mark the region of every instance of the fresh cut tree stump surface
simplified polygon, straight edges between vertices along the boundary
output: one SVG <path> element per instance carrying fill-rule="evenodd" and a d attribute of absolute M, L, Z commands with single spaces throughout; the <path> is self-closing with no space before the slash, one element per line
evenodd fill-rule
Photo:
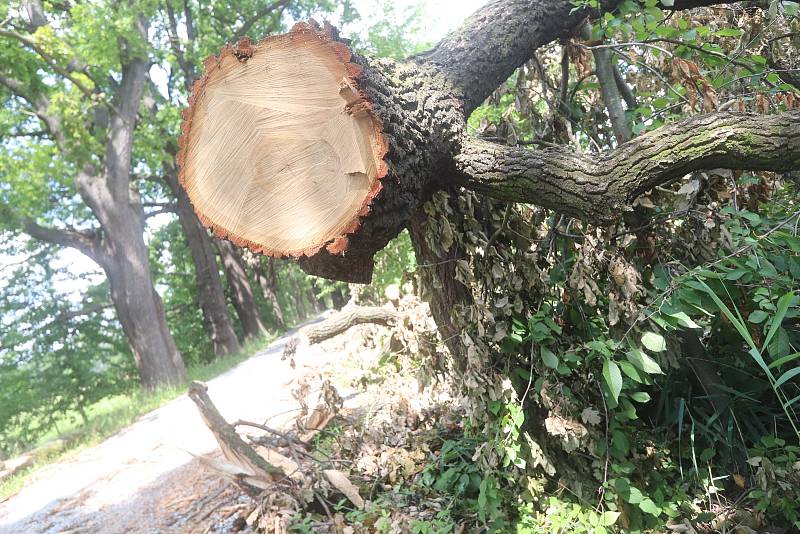
<path fill-rule="evenodd" d="M 355 231 L 381 187 L 380 179 L 386 174 L 383 158 L 386 148 L 379 123 L 353 81 L 360 73 L 360 67 L 350 62 L 351 54 L 345 45 L 331 40 L 307 24 L 299 24 L 289 33 L 251 43 L 247 38 L 205 61 L 205 75 L 194 84 L 189 108 L 185 111 L 181 149 L 181 180 L 202 222 L 218 235 L 254 251 L 277 257 L 312 255 L 324 247 L 334 253 L 347 249 L 347 234 Z"/>

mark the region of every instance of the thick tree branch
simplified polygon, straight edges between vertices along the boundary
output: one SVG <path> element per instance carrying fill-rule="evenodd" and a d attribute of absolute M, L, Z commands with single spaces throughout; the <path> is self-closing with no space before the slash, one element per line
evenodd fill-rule
<path fill-rule="evenodd" d="M 538 48 L 562 36 L 568 35 L 587 15 L 583 9 L 570 14 L 575 6 L 568 0 L 493 0 L 472 15 L 461 28 L 447 35 L 431 50 L 416 56 L 416 62 L 433 64 L 445 74 L 463 99 L 466 117 L 521 65 L 530 59 Z"/>
<path fill-rule="evenodd" d="M 305 328 L 301 332 L 308 340 L 312 344 L 318 343 L 342 333 L 355 325 L 371 323 L 385 325 L 393 324 L 401 318 L 400 314 L 393 309 L 382 307 L 371 307 L 353 306 L 346 307 L 335 315 L 318 324 L 313 324 Z"/>
<path fill-rule="evenodd" d="M 522 64 L 531 59 L 538 48 L 556 39 L 569 37 L 587 16 L 598 14 L 587 9 L 575 9 L 575 4 L 570 0 L 493 0 L 469 17 L 463 26 L 447 35 L 433 49 L 414 57 L 417 62 L 433 64 L 448 77 L 464 101 L 466 117 Z M 735 3 L 730 0 L 676 0 L 671 10 L 682 10 L 711 5 Z M 599 10 L 603 12 L 612 11 L 620 4 L 620 0 L 601 0 Z"/>
<path fill-rule="evenodd" d="M 466 141 L 460 154 L 455 158 L 457 170 L 466 187 L 500 200 L 537 204 L 589 222 L 604 223 L 612 221 L 640 195 L 658 185 L 662 185 L 694 171 L 712 168 L 783 171 L 800 169 L 800 112 L 789 112 L 776 115 L 760 115 L 745 113 L 717 113 L 689 118 L 638 137 L 615 150 L 598 156 L 579 154 L 565 147 L 553 147 L 537 150 L 504 146 L 479 140 Z"/>
<path fill-rule="evenodd" d="M 8 37 L 18 41 L 35 52 L 52 68 L 54 72 L 66 78 L 86 96 L 91 97 L 93 91 L 79 80 L 73 75 L 71 69 L 60 66 L 57 62 L 55 58 L 45 51 L 42 47 L 38 45 L 34 39 L 29 36 L 23 35 L 13 31 L 4 30 L 0 30 L 0 37 Z"/>
<path fill-rule="evenodd" d="M 95 233 L 41 226 L 32 219 L 26 217 L 23 221 L 23 228 L 24 232 L 36 239 L 66 247 L 75 248 L 91 259 L 100 264 L 103 253 L 101 248 L 99 235 Z"/>
<path fill-rule="evenodd" d="M 146 57 L 140 56 L 129 59 L 123 66 L 122 79 L 114 97 L 115 108 L 110 121 L 109 133 L 105 149 L 104 172 L 110 192 L 118 199 L 124 199 L 127 203 L 130 193 L 130 181 L 131 159 L 136 118 L 138 114 L 147 77 L 148 63 Z M 143 42 L 147 41 L 148 21 L 140 15 L 136 21 L 136 30 Z"/>
<path fill-rule="evenodd" d="M 6 87 L 11 93 L 25 101 L 30 105 L 34 113 L 42 122 L 52 137 L 59 149 L 63 150 L 65 146 L 65 137 L 61 127 L 61 122 L 58 117 L 47 112 L 49 105 L 49 99 L 44 96 L 37 97 L 29 93 L 24 83 L 19 80 L 5 76 L 0 73 L 0 84 Z"/>

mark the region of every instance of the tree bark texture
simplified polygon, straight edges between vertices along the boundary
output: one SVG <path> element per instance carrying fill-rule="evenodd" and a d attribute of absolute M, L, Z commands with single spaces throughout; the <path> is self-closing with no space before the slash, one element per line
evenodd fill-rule
<path fill-rule="evenodd" d="M 342 46 L 333 30 L 323 32 L 304 24 L 292 30 L 334 44 L 343 61 L 356 65 L 354 79 L 364 112 L 372 115 L 380 126 L 386 171 L 380 178 L 380 190 L 351 232 L 334 243 L 298 259 L 300 266 L 311 274 L 343 281 L 365 283 L 371 279 L 374 254 L 411 223 L 422 204 L 437 190 L 465 187 L 497 200 L 538 204 L 593 223 L 605 224 L 620 216 L 638 195 L 693 171 L 717 167 L 753 170 L 787 171 L 798 167 L 797 113 L 766 115 L 719 113 L 694 117 L 624 143 L 612 152 L 591 156 L 581 155 L 566 147 L 539 149 L 510 147 L 470 137 L 465 131 L 467 116 L 542 45 L 577 34 L 588 16 L 615 9 L 618 0 L 601 1 L 598 10 L 578 9 L 568 0 L 495 0 L 487 4 L 432 49 L 402 62 L 355 55 Z M 685 9 L 709 3 L 702 0 L 677 1 L 672 9 Z M 609 91 L 614 85 L 613 72 L 608 77 Z M 620 104 L 618 91 L 613 98 Z"/>
<path fill-rule="evenodd" d="M 380 122 L 389 148 L 385 158 L 389 174 L 382 179 L 382 189 L 356 232 L 348 236 L 348 249 L 336 255 L 324 250 L 298 261 L 306 272 L 333 279 L 363 283 L 371 279 L 372 255 L 408 225 L 421 205 L 437 190 L 459 185 L 499 200 L 537 204 L 595 224 L 607 224 L 627 211 L 637 196 L 694 171 L 718 167 L 752 170 L 785 171 L 800 167 L 799 114 L 795 112 L 771 115 L 720 113 L 698 116 L 664 127 L 621 145 L 617 150 L 593 156 L 579 154 L 568 148 L 545 148 L 511 147 L 470 137 L 465 132 L 466 117 L 543 44 L 575 34 L 589 13 L 585 10 L 571 13 L 575 5 L 565 0 L 497 0 L 485 6 L 431 50 L 402 62 L 356 56 L 350 60 L 361 66 L 360 88 Z M 618 108 L 621 101 L 618 91 L 609 97 Z M 612 10 L 618 2 L 603 2 L 602 10 Z M 675 9 L 687 9 L 696 5 L 688 0 Z M 620 132 L 622 140 L 629 135 L 624 129 Z M 609 72 L 609 89 L 615 79 Z"/>
<path fill-rule="evenodd" d="M 598 156 L 578 154 L 566 148 L 556 147 L 537 150 L 505 146 L 475 139 L 465 142 L 460 153 L 455 159 L 458 172 L 466 187 L 500 200 L 534 203 L 592 223 L 605 223 L 613 220 L 640 195 L 653 188 L 698 170 L 721 167 L 748 170 L 765 170 L 780 171 L 800 168 L 800 112 L 789 112 L 773 115 L 722 112 L 692 117 L 661 128 L 632 140 L 615 150 Z"/>
<path fill-rule="evenodd" d="M 207 232 L 197 218 L 185 192 L 179 185 L 175 175 L 165 176 L 166 183 L 177 199 L 177 215 L 185 236 L 193 261 L 198 292 L 198 300 L 203 316 L 203 325 L 211 341 L 215 356 L 237 353 L 241 348 L 231 322 L 223 287 L 216 259 L 216 255 Z"/>
<path fill-rule="evenodd" d="M 214 239 L 223 262 L 223 266 L 230 289 L 233 303 L 243 329 L 245 337 L 249 339 L 256 338 L 266 331 L 257 309 L 251 284 L 239 253 L 230 242 L 219 239 Z"/>

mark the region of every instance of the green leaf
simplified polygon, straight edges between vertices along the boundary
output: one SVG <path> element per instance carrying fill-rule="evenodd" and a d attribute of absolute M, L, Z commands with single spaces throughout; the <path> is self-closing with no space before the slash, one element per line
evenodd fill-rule
<path fill-rule="evenodd" d="M 646 392 L 636 392 L 630 395 L 631 399 L 635 401 L 635 402 L 644 403 L 649 402 L 651 399 L 650 395 Z"/>
<path fill-rule="evenodd" d="M 649 374 L 664 374 L 657 362 L 644 352 L 638 349 L 634 349 L 626 353 L 626 356 L 630 362 L 646 373 Z"/>
<path fill-rule="evenodd" d="M 643 379 L 638 370 L 635 366 L 628 362 L 617 362 L 623 373 L 633 380 L 639 383 L 643 383 Z"/>
<path fill-rule="evenodd" d="M 559 359 L 551 350 L 546 347 L 542 346 L 540 349 L 540 353 L 543 361 L 546 366 L 552 369 L 558 368 L 559 364 Z"/>
<path fill-rule="evenodd" d="M 773 359 L 782 357 L 789 353 L 791 348 L 789 336 L 786 330 L 782 327 L 777 329 L 777 333 L 773 338 L 767 348 L 767 351 Z"/>
<path fill-rule="evenodd" d="M 674 0 L 660 0 L 662 5 L 663 5 L 666 7 L 672 7 L 674 4 Z"/>
<path fill-rule="evenodd" d="M 755 324 L 759 324 L 765 320 L 768 316 L 768 313 L 762 310 L 754 310 L 748 317 L 748 321 Z"/>
<path fill-rule="evenodd" d="M 794 377 L 800 375 L 800 367 L 796 367 L 782 374 L 776 381 L 774 387 L 776 388 L 780 386 L 790 380 Z"/>
<path fill-rule="evenodd" d="M 678 320 L 680 325 L 690 328 L 696 329 L 701 327 L 694 322 L 685 312 L 679 312 L 673 313 L 668 315 Z"/>
<path fill-rule="evenodd" d="M 603 375 L 613 399 L 617 402 L 622 388 L 622 378 L 620 370 L 617 364 L 610 360 L 605 360 L 603 367 Z"/>
<path fill-rule="evenodd" d="M 697 282 L 698 288 L 702 289 L 714 302 L 720 310 L 752 349 L 757 348 L 749 332 L 738 313 L 735 315 L 728 307 L 704 281 L 698 279 Z"/>
<path fill-rule="evenodd" d="M 658 334 L 651 332 L 647 332 L 643 334 L 641 340 L 642 344 L 649 350 L 655 352 L 661 352 L 666 350 L 666 342 L 662 336 Z"/>
<path fill-rule="evenodd" d="M 742 30 L 731 28 L 725 28 L 715 32 L 715 36 L 720 37 L 739 37 L 743 34 Z"/>
<path fill-rule="evenodd" d="M 639 503 L 639 508 L 644 512 L 657 517 L 661 514 L 662 510 L 650 499 L 646 498 Z"/>
<path fill-rule="evenodd" d="M 610 526 L 616 523 L 617 520 L 621 513 L 617 511 L 605 511 L 601 517 L 600 522 L 602 526 Z"/>
<path fill-rule="evenodd" d="M 771 322 L 769 331 L 762 346 L 762 352 L 767 347 L 780 326 L 794 297 L 794 293 L 791 291 L 782 296 L 778 301 L 776 313 Z"/>
<path fill-rule="evenodd" d="M 784 364 L 794 360 L 800 358 L 800 351 L 795 353 L 791 354 L 778 359 L 767 366 L 771 369 L 784 365 Z"/>
<path fill-rule="evenodd" d="M 765 372 L 769 376 L 770 382 L 774 382 L 774 377 L 771 372 L 771 371 L 764 360 L 760 352 L 756 348 L 752 348 L 749 352 L 750 355 Z"/>

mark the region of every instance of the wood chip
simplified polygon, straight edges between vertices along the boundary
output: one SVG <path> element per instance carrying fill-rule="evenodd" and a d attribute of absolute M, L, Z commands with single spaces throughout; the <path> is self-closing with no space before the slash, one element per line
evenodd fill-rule
<path fill-rule="evenodd" d="M 330 483 L 343 494 L 359 509 L 363 509 L 365 503 L 363 499 L 360 495 L 357 487 L 351 483 L 347 476 L 340 471 L 332 469 L 324 470 L 323 473 Z"/>

